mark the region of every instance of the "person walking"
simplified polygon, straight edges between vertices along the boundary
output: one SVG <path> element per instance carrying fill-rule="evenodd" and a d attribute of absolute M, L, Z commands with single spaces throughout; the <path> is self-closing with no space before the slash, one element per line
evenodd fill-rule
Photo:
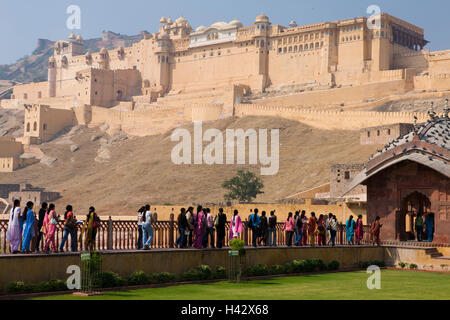
<path fill-rule="evenodd" d="M 258 215 L 259 211 L 256 207 L 253 212 L 254 212 L 249 218 L 248 224 L 252 231 L 252 246 L 256 248 L 257 246 L 257 239 L 259 236 L 260 216 Z"/>
<path fill-rule="evenodd" d="M 434 239 L 434 227 L 435 229 L 434 222 L 434 215 L 433 213 L 429 213 L 426 217 L 425 221 L 425 225 L 427 234 L 427 241 L 431 243 Z"/>
<path fill-rule="evenodd" d="M 352 214 L 347 221 L 346 224 L 346 237 L 348 245 L 354 245 L 354 240 L 355 228 L 356 224 L 354 220 Z"/>
<path fill-rule="evenodd" d="M 315 246 L 317 234 L 318 233 L 317 226 L 317 219 L 315 215 L 315 212 L 311 212 L 311 216 L 309 220 L 308 227 L 308 235 L 310 244 L 313 248 Z"/>
<path fill-rule="evenodd" d="M 325 246 L 326 244 L 326 223 L 324 217 L 324 215 L 320 215 L 318 220 L 317 227 L 318 235 L 317 233 L 318 245 L 321 246 Z"/>
<path fill-rule="evenodd" d="M 215 227 L 216 225 L 217 237 L 217 248 L 221 249 L 224 245 L 225 238 L 226 232 L 225 230 L 227 221 L 227 217 L 225 213 L 223 208 L 220 208 L 219 211 L 218 215 L 216 216 Z"/>
<path fill-rule="evenodd" d="M 302 224 L 300 216 L 300 211 L 296 211 L 295 213 L 294 220 L 295 227 L 294 242 L 295 246 L 300 246 L 302 234 Z"/>
<path fill-rule="evenodd" d="M 45 240 L 44 253 L 49 254 L 50 246 L 54 253 L 58 252 L 56 243 L 55 239 L 56 227 L 60 218 L 56 215 L 55 206 L 54 204 L 50 204 L 48 209 L 45 215 L 43 224 L 42 231 L 45 236 Z"/>
<path fill-rule="evenodd" d="M 377 216 L 375 221 L 372 224 L 370 229 L 372 236 L 373 240 L 373 244 L 376 245 L 380 246 L 380 232 L 383 225 L 380 223 L 380 219 L 381 220 L 379 216 Z"/>
<path fill-rule="evenodd" d="M 415 228 L 417 236 L 417 241 L 420 242 L 423 240 L 424 223 L 422 213 L 418 213 L 417 217 L 415 221 Z"/>
<path fill-rule="evenodd" d="M 269 247 L 276 247 L 277 245 L 277 218 L 275 214 L 275 211 L 271 211 L 270 216 L 268 220 L 268 239 Z"/>
<path fill-rule="evenodd" d="M 64 215 L 65 222 L 64 229 L 64 233 L 62 241 L 60 245 L 59 250 L 60 252 L 64 252 L 64 247 L 68 239 L 69 233 L 71 237 L 71 249 L 72 253 L 77 251 L 76 235 L 77 221 L 75 215 L 74 217 L 73 208 L 70 204 L 66 207 L 66 211 Z"/>
<path fill-rule="evenodd" d="M 330 212 L 326 219 L 326 233 L 327 245 L 330 245 L 331 243 L 331 228 L 330 224 L 333 217 L 333 214 L 331 213 Z"/>
<path fill-rule="evenodd" d="M 84 232 L 85 242 L 85 247 L 87 251 L 92 252 L 95 250 L 95 246 L 97 231 L 100 226 L 100 219 L 96 213 L 96 211 L 94 207 L 90 207 L 89 209 L 89 213 L 87 214 L 85 223 L 82 229 L 82 231 L 80 237 L 80 242 L 81 244 L 83 234 Z"/>
<path fill-rule="evenodd" d="M 178 216 L 177 220 L 179 236 L 176 241 L 175 243 L 175 247 L 184 248 L 186 247 L 186 235 L 185 235 L 187 228 L 188 230 L 188 225 L 186 217 L 186 209 L 182 208 L 179 215 Z"/>
<path fill-rule="evenodd" d="M 10 244 L 10 249 L 11 253 L 15 254 L 19 253 L 20 245 L 22 237 L 21 220 L 22 216 L 21 214 L 20 201 L 17 199 L 13 202 L 13 206 L 10 212 L 10 215 L 7 232 L 6 239 Z"/>
<path fill-rule="evenodd" d="M 230 222 L 230 226 L 229 237 L 230 241 L 233 239 L 239 239 L 240 232 L 241 234 L 243 230 L 243 224 L 241 218 L 240 218 L 238 210 L 234 210 L 233 216 Z"/>
<path fill-rule="evenodd" d="M 294 221 L 292 212 L 289 212 L 287 220 L 285 222 L 283 229 L 285 230 L 286 234 L 286 243 L 288 247 L 291 247 L 294 234 L 295 227 L 295 223 Z"/>
<path fill-rule="evenodd" d="M 303 210 L 301 214 L 300 218 L 302 222 L 302 228 L 301 233 L 302 231 L 301 244 L 302 246 L 306 246 L 307 245 L 308 235 L 308 227 L 309 229 L 308 223 L 308 219 L 306 216 L 306 212 Z"/>
<path fill-rule="evenodd" d="M 330 238 L 331 245 L 334 247 L 335 245 L 335 241 L 337 233 L 338 227 L 338 222 L 336 216 L 332 215 L 330 219 L 329 217 Z"/>
<path fill-rule="evenodd" d="M 36 243 L 36 252 L 39 252 L 40 250 L 41 241 L 43 236 L 43 232 L 41 232 L 42 227 L 43 225 L 44 219 L 48 209 L 48 203 L 44 202 L 43 202 L 39 211 L 38 216 L 38 220 L 37 225 L 38 233 Z M 43 241 L 42 242 L 45 246 L 45 241 Z"/>
<path fill-rule="evenodd" d="M 145 207 L 145 213 L 143 216 L 143 250 L 150 250 L 153 240 L 153 224 L 152 226 L 153 220 L 153 213 L 150 211 L 151 207 L 148 203 Z"/>
<path fill-rule="evenodd" d="M 207 226 L 206 233 L 206 242 L 203 247 L 208 247 L 208 241 L 210 246 L 210 247 L 214 249 L 215 247 L 215 232 L 214 217 L 211 213 L 211 212 L 210 208 L 206 208 L 206 228 Z"/>
<path fill-rule="evenodd" d="M 24 211 L 26 211 L 26 217 L 24 226 L 23 230 L 22 247 L 22 252 L 26 253 L 30 253 L 31 251 L 31 245 L 33 238 L 37 235 L 35 231 L 36 218 L 34 213 L 32 209 L 34 205 L 32 201 L 28 202 Z"/>
<path fill-rule="evenodd" d="M 186 218 L 188 225 L 188 231 L 186 231 L 187 241 L 187 247 L 192 247 L 193 245 L 194 224 L 194 215 L 193 211 L 194 209 L 193 207 L 189 207 L 186 213 Z"/>
<path fill-rule="evenodd" d="M 194 216 L 194 232 L 195 236 L 194 243 L 194 247 L 198 249 L 202 249 L 203 247 L 203 239 L 206 228 L 206 216 L 203 210 L 203 206 L 198 206 L 197 211 L 197 212 Z"/>
<path fill-rule="evenodd" d="M 137 250 L 139 250 L 143 248 L 143 216 L 145 213 L 145 205 L 138 210 L 138 218 L 137 216 L 138 222 L 138 238 L 136 248 L 137 246 Z"/>
<path fill-rule="evenodd" d="M 356 240 L 356 245 L 360 245 L 364 237 L 364 228 L 363 219 L 362 215 L 359 215 L 356 224 L 355 236 Z"/>
<path fill-rule="evenodd" d="M 266 215 L 266 211 L 262 211 L 260 219 L 260 225 L 259 229 L 260 239 L 258 245 L 259 243 L 260 247 L 262 242 L 264 246 L 268 246 L 268 220 Z"/>

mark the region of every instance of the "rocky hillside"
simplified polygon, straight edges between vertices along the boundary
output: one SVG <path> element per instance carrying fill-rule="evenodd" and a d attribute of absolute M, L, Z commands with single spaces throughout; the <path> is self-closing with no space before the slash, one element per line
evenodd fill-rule
<path fill-rule="evenodd" d="M 0 183 L 27 183 L 60 192 L 62 197 L 56 204 L 60 208 L 70 203 L 79 209 L 86 210 L 93 204 L 103 215 L 121 215 L 134 214 L 137 205 L 147 202 L 160 205 L 169 203 L 173 205 L 181 204 L 223 202 L 224 190 L 220 187 L 224 181 L 234 176 L 239 169 L 248 169 L 259 174 L 259 166 L 239 165 L 174 165 L 171 160 L 172 149 L 177 144 L 170 140 L 171 133 L 156 136 L 139 138 L 122 135 L 110 135 L 100 128 L 75 127 L 69 132 L 48 143 L 40 146 L 44 154 L 38 163 L 10 174 L 0 174 Z M 203 129 L 216 128 L 223 132 L 227 129 L 272 128 L 280 128 L 280 169 L 277 175 L 263 177 L 265 194 L 259 196 L 257 202 L 273 201 L 328 182 L 330 177 L 330 165 L 334 163 L 344 163 L 363 162 L 376 150 L 378 146 L 359 146 L 359 131 L 328 131 L 315 129 L 294 121 L 268 117 L 246 117 L 225 119 L 204 125 Z M 193 126 L 189 125 L 185 127 L 192 133 Z"/>
<path fill-rule="evenodd" d="M 31 55 L 27 55 L 19 60 L 15 63 L 10 65 L 0 65 L 0 80 L 8 80 L 23 83 L 47 81 L 47 66 L 48 60 L 53 54 L 53 48 L 54 42 L 46 39 L 38 39 L 36 48 Z M 133 36 L 122 35 L 108 31 L 103 33 L 102 38 L 87 39 L 83 41 L 86 50 L 91 50 L 91 52 L 95 52 L 104 47 L 111 49 L 121 46 L 127 47 L 142 39 L 142 34 Z"/>

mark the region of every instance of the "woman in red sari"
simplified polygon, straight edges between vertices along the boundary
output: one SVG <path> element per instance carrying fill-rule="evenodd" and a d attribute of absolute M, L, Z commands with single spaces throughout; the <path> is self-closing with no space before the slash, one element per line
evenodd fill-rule
<path fill-rule="evenodd" d="M 356 244 L 359 245 L 363 239 L 364 235 L 364 228 L 362 215 L 359 215 L 356 224 L 356 228 L 355 232 L 356 240 Z"/>
<path fill-rule="evenodd" d="M 317 234 L 318 244 L 320 246 L 325 246 L 326 244 L 326 233 L 325 220 L 323 215 L 320 215 L 319 218 L 317 225 L 317 229 L 318 235 Z"/>
<path fill-rule="evenodd" d="M 317 219 L 315 216 L 315 212 L 312 212 L 309 220 L 308 233 L 310 244 L 311 246 L 315 246 L 316 239 L 317 235 Z"/>
<path fill-rule="evenodd" d="M 203 247 L 203 238 L 206 226 L 206 216 L 201 205 L 197 209 L 197 214 L 194 214 L 194 235 L 195 233 L 194 247 L 197 249 L 202 249 Z"/>

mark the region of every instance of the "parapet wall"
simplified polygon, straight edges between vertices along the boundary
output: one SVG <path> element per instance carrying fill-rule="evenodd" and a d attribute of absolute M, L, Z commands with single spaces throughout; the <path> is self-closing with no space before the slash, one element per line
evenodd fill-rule
<path fill-rule="evenodd" d="M 363 128 L 402 123 L 414 123 L 414 116 L 417 116 L 419 122 L 426 122 L 429 118 L 426 113 L 400 112 L 385 112 L 363 111 L 323 111 L 305 110 L 289 107 L 275 107 L 262 105 L 244 104 L 236 105 L 236 115 L 241 117 L 246 116 L 268 116 L 284 118 L 301 122 L 316 128 L 328 130 L 359 130 Z"/>
<path fill-rule="evenodd" d="M 394 81 L 389 81 L 367 84 L 359 86 L 333 89 L 313 91 L 290 95 L 256 100 L 252 101 L 254 104 L 261 105 L 287 107 L 308 107 L 356 103 L 371 99 L 375 99 L 384 97 L 395 94 L 404 93 L 408 91 L 406 80 L 392 80 Z M 396 72 L 396 70 L 390 71 L 387 73 Z"/>
<path fill-rule="evenodd" d="M 108 252 L 103 254 L 102 267 L 103 271 L 112 271 L 123 277 L 127 277 L 134 272 L 143 271 L 148 274 L 153 273 L 168 272 L 180 275 L 192 268 L 201 265 L 208 265 L 212 268 L 223 266 L 228 270 L 230 260 L 227 249 L 221 250 L 154 250 L 147 252 Z M 379 247 L 328 247 L 326 248 L 283 248 L 247 249 L 243 262 L 245 266 L 253 266 L 258 264 L 275 265 L 282 265 L 296 259 L 304 259 L 317 258 L 321 259 L 326 263 L 333 261 L 338 261 L 341 268 L 352 268 L 357 267 L 360 261 L 384 261 L 384 249 Z M 3 291 L 7 284 L 14 281 L 22 281 L 28 284 L 34 284 L 52 279 L 66 280 L 70 275 L 66 273 L 68 266 L 80 264 L 80 254 L 69 254 L 20 256 L 14 255 L 0 256 L 0 291 Z"/>

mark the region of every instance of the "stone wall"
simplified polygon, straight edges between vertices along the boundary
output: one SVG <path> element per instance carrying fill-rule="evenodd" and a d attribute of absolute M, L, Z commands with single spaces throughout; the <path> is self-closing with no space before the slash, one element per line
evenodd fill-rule
<path fill-rule="evenodd" d="M 252 101 L 253 104 L 270 106 L 291 107 L 305 107 L 324 106 L 345 104 L 358 103 L 369 99 L 373 99 L 385 97 L 389 95 L 404 93 L 408 91 L 406 80 L 394 80 L 382 82 L 366 84 L 358 86 L 323 90 L 311 91 L 295 94 L 257 100 Z"/>
<path fill-rule="evenodd" d="M 360 139 L 361 145 L 369 145 L 374 144 L 385 145 L 401 136 L 408 134 L 414 130 L 414 125 L 412 124 L 399 123 L 394 125 L 382 126 L 367 128 L 361 130 Z"/>
<path fill-rule="evenodd" d="M 331 166 L 330 185 L 330 198 L 341 198 L 353 180 L 364 168 L 364 164 L 338 164 Z M 365 195 L 367 191 L 366 187 L 361 185 L 352 190 L 352 192 L 347 196 L 354 195 Z"/>
<path fill-rule="evenodd" d="M 142 270 L 147 273 L 154 273 L 167 272 L 174 273 L 179 275 L 193 267 L 201 265 L 208 265 L 212 267 L 223 266 L 228 270 L 229 266 L 228 250 L 154 250 L 147 252 L 108 252 L 103 254 L 102 269 L 118 273 L 121 277 L 127 277 L 133 272 Z M 384 248 L 372 247 L 345 247 L 333 248 L 280 248 L 248 249 L 244 261 L 244 266 L 253 266 L 259 264 L 265 264 L 269 266 L 277 264 L 284 264 L 295 259 L 304 259 L 317 258 L 322 259 L 326 264 L 334 260 L 339 262 L 341 268 L 355 268 L 360 261 L 384 260 Z M 0 289 L 4 289 L 7 284 L 14 281 L 22 281 L 26 283 L 33 284 L 52 279 L 66 280 L 70 276 L 66 273 L 68 266 L 80 264 L 80 254 L 69 254 L 54 255 L 0 256 Z"/>
<path fill-rule="evenodd" d="M 425 122 L 429 119 L 427 113 L 399 112 L 383 112 L 361 111 L 325 111 L 303 110 L 298 108 L 280 107 L 276 107 L 260 105 L 246 104 L 240 104 L 235 107 L 237 116 L 268 116 L 284 118 L 301 122 L 313 127 L 326 130 L 359 130 L 363 128 L 400 123 L 414 123 L 414 116 L 418 116 L 418 123 Z"/>

